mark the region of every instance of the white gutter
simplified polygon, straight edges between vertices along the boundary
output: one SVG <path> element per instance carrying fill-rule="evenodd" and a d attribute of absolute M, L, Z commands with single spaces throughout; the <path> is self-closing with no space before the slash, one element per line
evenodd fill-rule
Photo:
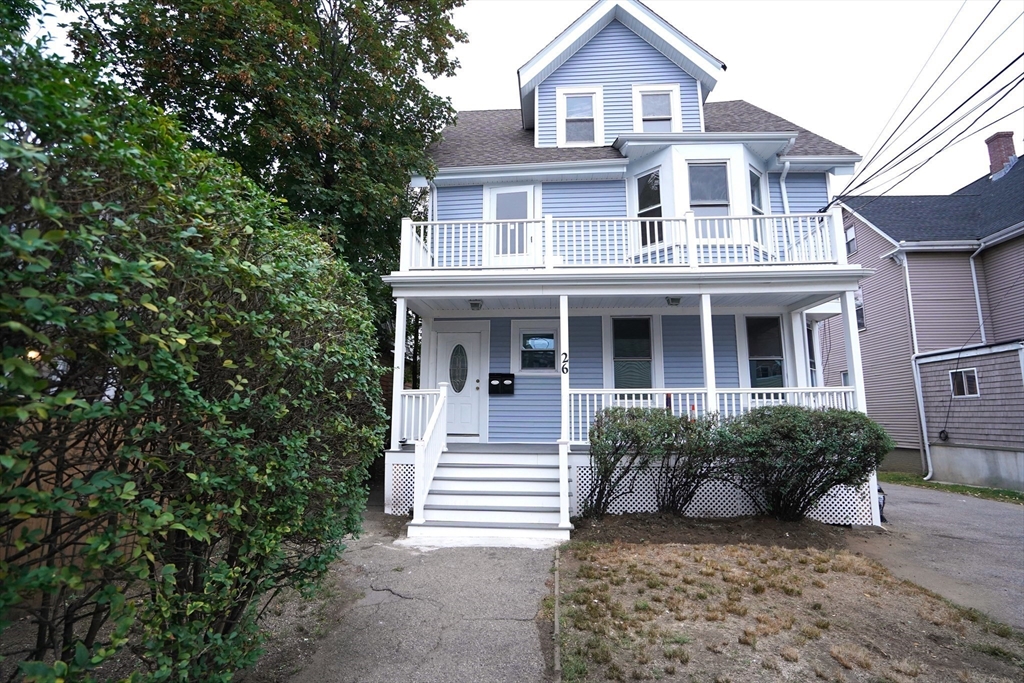
<path fill-rule="evenodd" d="M 786 215 L 790 213 L 789 207 L 787 186 L 786 185 L 786 178 L 790 169 L 790 162 L 786 160 L 783 171 L 780 177 L 780 187 L 783 205 L 783 211 Z"/>

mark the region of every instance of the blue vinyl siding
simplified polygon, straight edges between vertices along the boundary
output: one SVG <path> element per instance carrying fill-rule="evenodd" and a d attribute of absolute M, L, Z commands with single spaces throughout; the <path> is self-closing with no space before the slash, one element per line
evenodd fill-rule
<path fill-rule="evenodd" d="M 795 213 L 810 213 L 815 212 L 827 205 L 829 201 L 825 174 L 807 173 L 790 173 L 786 179 L 786 189 L 790 212 Z"/>
<path fill-rule="evenodd" d="M 610 181 L 578 182 L 566 182 L 544 183 L 542 187 L 542 214 L 565 218 L 586 217 L 626 217 L 626 189 L 624 179 Z"/>
<path fill-rule="evenodd" d="M 443 252 L 437 259 L 435 266 L 444 267 L 481 266 L 483 258 L 482 236 L 469 224 L 456 224 L 431 228 L 439 233 L 436 238 L 444 245 Z M 437 187 L 436 220 L 453 222 L 462 221 L 478 221 L 483 219 L 483 186 L 478 186 Z"/>
<path fill-rule="evenodd" d="M 603 380 L 602 318 L 597 315 L 587 317 L 569 317 L 570 384 L 570 388 L 603 388 Z"/>
<path fill-rule="evenodd" d="M 538 86 L 538 114 L 536 123 L 539 147 L 552 147 L 557 145 L 556 87 L 602 85 L 604 89 L 604 122 L 605 144 L 611 144 L 618 135 L 633 132 L 632 89 L 633 84 L 656 84 L 679 83 L 683 131 L 688 132 L 700 132 L 700 105 L 697 81 L 649 44 L 618 21 L 613 21 Z"/>
<path fill-rule="evenodd" d="M 519 374 L 515 380 L 515 394 L 511 396 L 489 396 L 488 439 L 492 442 L 556 442 L 560 435 L 561 406 L 560 401 L 560 378 L 556 376 L 531 376 Z M 509 372 L 511 347 L 511 318 L 495 318 L 490 320 L 490 372 Z"/>
<path fill-rule="evenodd" d="M 785 213 L 780 179 L 782 174 L 773 173 L 768 176 L 770 207 L 771 214 L 780 214 Z"/>
<path fill-rule="evenodd" d="M 436 221 L 483 220 L 483 186 L 456 186 L 454 187 L 438 187 L 436 200 Z"/>
<path fill-rule="evenodd" d="M 704 378 L 700 322 L 699 315 L 685 316 L 662 316 L 662 323 L 665 387 L 670 388 L 696 388 L 705 386 Z M 715 363 L 716 386 L 720 388 L 734 388 L 740 386 L 734 315 L 713 315 L 712 322 Z"/>

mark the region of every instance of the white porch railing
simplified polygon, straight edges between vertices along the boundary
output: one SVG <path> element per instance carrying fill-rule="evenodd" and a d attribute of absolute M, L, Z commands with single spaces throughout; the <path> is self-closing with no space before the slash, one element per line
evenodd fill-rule
<path fill-rule="evenodd" d="M 581 218 L 551 218 L 514 221 L 467 221 L 403 222 L 401 271 L 520 267 L 549 268 L 667 266 L 698 268 L 734 265 L 777 265 L 839 263 L 832 213 L 713 217 L 696 218 L 689 212 L 681 217 L 647 218 L 607 217 Z"/>
<path fill-rule="evenodd" d="M 402 390 L 401 395 L 399 429 L 399 441 L 405 443 L 410 443 L 423 438 L 427 424 L 433 412 L 439 397 L 439 390 Z"/>
<path fill-rule="evenodd" d="M 569 441 L 576 444 L 587 443 L 589 439 L 589 429 L 597 413 L 606 408 L 615 407 L 666 408 L 677 416 L 697 417 L 709 412 L 717 412 L 722 417 L 734 417 L 759 407 L 774 405 L 795 405 L 814 409 L 825 408 L 855 409 L 854 389 L 850 387 L 825 387 L 821 388 L 737 389 L 718 389 L 710 405 L 717 404 L 717 410 L 709 405 L 706 389 L 653 389 L 639 390 L 617 389 L 574 389 L 569 391 Z"/>
<path fill-rule="evenodd" d="M 424 507 L 427 495 L 441 455 L 447 448 L 447 383 L 441 382 L 438 389 L 436 403 L 424 430 L 423 437 L 415 441 L 413 524 L 422 524 L 424 520 Z"/>
<path fill-rule="evenodd" d="M 589 429 L 597 412 L 607 408 L 616 407 L 664 408 L 670 410 L 673 415 L 695 417 L 703 414 L 706 409 L 706 391 L 702 389 L 674 389 L 668 388 L 635 390 L 621 389 L 595 389 L 569 390 L 569 439 L 571 443 L 587 443 Z"/>
<path fill-rule="evenodd" d="M 722 417 L 733 417 L 759 407 L 779 405 L 795 405 L 814 409 L 835 408 L 855 411 L 855 390 L 851 387 L 827 387 L 825 388 L 787 388 L 727 389 L 718 391 L 719 412 Z"/>

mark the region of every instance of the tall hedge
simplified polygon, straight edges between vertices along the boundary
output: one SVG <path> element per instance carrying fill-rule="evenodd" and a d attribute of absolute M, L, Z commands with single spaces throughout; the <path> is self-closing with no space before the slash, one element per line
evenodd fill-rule
<path fill-rule="evenodd" d="M 253 661 L 260 645 L 254 617 L 261 598 L 284 586 L 308 587 L 343 549 L 342 537 L 359 529 L 367 464 L 382 447 L 384 418 L 372 350 L 374 330 L 363 290 L 317 234 L 223 160 L 192 150 L 174 122 L 97 73 L 68 65 L 0 28 L 0 420 L 0 651 L 32 681 L 104 679 L 112 657 L 135 668 L 134 681 L 230 680 L 232 671 Z M 26 622 L 34 629 L 28 642 L 21 638 Z M 9 627 L 12 617 L 24 614 L 17 631 Z"/>

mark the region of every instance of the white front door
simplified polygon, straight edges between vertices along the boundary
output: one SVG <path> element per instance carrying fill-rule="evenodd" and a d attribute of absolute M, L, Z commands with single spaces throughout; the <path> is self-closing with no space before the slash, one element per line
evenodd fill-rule
<path fill-rule="evenodd" d="M 481 400 L 483 381 L 480 354 L 481 334 L 477 332 L 438 333 L 437 362 L 436 376 L 439 382 L 448 382 L 448 435 L 458 437 L 480 437 Z"/>

